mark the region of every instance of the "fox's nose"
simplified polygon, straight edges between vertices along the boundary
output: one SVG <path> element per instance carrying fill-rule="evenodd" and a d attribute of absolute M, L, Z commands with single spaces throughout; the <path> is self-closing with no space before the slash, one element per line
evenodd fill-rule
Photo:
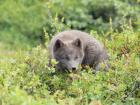
<path fill-rule="evenodd" d="M 72 67 L 72 70 L 76 70 L 76 67 Z"/>

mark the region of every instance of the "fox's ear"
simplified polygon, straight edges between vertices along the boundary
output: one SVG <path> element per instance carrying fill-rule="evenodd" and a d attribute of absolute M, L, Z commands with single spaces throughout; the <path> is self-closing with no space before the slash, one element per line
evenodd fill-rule
<path fill-rule="evenodd" d="M 77 39 L 73 41 L 73 44 L 78 47 L 81 48 L 82 46 L 81 40 L 78 38 Z"/>
<path fill-rule="evenodd" d="M 55 43 L 54 48 L 55 51 L 63 46 L 65 44 L 59 39 L 57 39 Z"/>

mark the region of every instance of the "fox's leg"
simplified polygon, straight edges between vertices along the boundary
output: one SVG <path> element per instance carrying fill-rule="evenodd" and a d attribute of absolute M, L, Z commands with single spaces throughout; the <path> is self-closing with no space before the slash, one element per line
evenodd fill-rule
<path fill-rule="evenodd" d="M 100 63 L 96 65 L 95 68 L 96 71 L 99 71 L 101 67 L 100 68 Z"/>

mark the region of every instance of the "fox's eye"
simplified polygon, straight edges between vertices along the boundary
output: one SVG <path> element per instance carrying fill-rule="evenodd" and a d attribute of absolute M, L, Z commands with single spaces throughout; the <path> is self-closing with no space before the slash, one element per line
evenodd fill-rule
<path fill-rule="evenodd" d="M 78 56 L 75 56 L 75 59 L 78 59 Z"/>
<path fill-rule="evenodd" d="M 65 59 L 69 60 L 71 59 L 67 56 L 66 55 Z"/>

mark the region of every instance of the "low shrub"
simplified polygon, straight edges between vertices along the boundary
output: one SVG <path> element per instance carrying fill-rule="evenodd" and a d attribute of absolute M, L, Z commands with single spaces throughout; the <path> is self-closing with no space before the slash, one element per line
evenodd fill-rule
<path fill-rule="evenodd" d="M 109 52 L 110 56 L 110 70 L 107 72 L 102 69 L 94 75 L 89 67 L 83 69 L 79 69 L 76 73 L 70 72 L 72 73 L 65 73 L 56 71 L 55 68 L 48 66 L 48 54 L 47 50 L 39 46 L 35 48 L 30 51 L 20 51 L 10 54 L 5 57 L 1 56 L 0 63 L 0 102 L 4 105 L 17 105 L 21 104 L 38 105 L 80 105 L 78 104 L 87 105 L 92 105 L 96 104 L 100 105 L 104 104 L 105 105 L 119 104 L 132 105 L 136 105 L 140 104 L 139 98 L 140 96 L 139 88 L 140 84 L 139 80 L 140 74 L 140 69 L 139 71 L 140 66 L 139 62 L 140 52 L 139 33 L 129 30 L 125 31 L 125 30 L 121 33 L 109 33 L 104 35 L 104 37 L 100 37 L 96 32 L 92 31 L 91 32 L 95 37 L 103 42 L 107 48 Z M 54 65 L 58 62 L 52 61 Z"/>

